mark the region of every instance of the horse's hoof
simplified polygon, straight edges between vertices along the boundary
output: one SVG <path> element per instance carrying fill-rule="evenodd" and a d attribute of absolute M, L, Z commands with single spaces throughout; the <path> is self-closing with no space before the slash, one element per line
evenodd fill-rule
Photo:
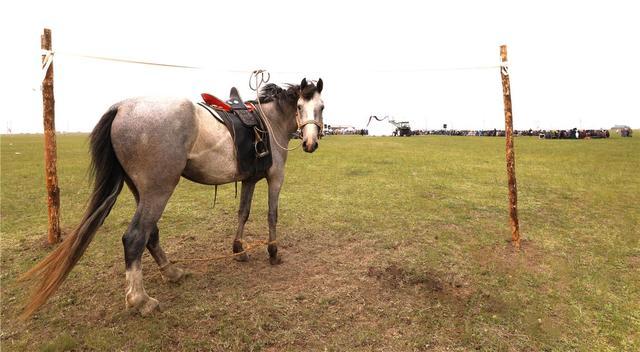
<path fill-rule="evenodd" d="M 234 259 L 237 261 L 241 262 L 245 262 L 249 260 L 249 255 L 245 252 L 241 241 L 237 240 L 234 240 L 233 247 Z"/>
<path fill-rule="evenodd" d="M 162 275 L 165 280 L 173 283 L 177 283 L 178 282 L 186 276 L 187 276 L 187 273 L 182 269 L 174 265 L 171 264 L 161 269 L 161 270 Z"/>
<path fill-rule="evenodd" d="M 234 259 L 239 262 L 247 262 L 249 259 L 249 257 L 247 253 L 242 253 L 242 254 L 234 256 Z"/>
<path fill-rule="evenodd" d="M 276 256 L 272 257 L 270 255 L 269 260 L 271 265 L 277 265 L 282 264 L 283 261 L 282 260 L 280 256 Z"/>
<path fill-rule="evenodd" d="M 161 312 L 161 307 L 159 301 L 153 298 L 149 297 L 149 298 L 139 309 L 141 316 L 148 316 L 152 314 L 156 311 Z"/>
<path fill-rule="evenodd" d="M 272 265 L 277 265 L 282 263 L 281 257 L 277 255 L 278 249 L 276 243 L 272 243 L 268 245 L 268 251 L 270 263 Z"/>
<path fill-rule="evenodd" d="M 156 310 L 160 311 L 160 305 L 158 300 L 151 297 L 145 294 L 136 295 L 128 294 L 126 298 L 126 305 L 127 309 L 134 311 L 140 312 L 141 316 L 147 316 L 151 314 Z"/>

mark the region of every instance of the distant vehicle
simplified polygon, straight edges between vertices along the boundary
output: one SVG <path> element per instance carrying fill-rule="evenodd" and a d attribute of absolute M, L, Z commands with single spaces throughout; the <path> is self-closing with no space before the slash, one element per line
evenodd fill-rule
<path fill-rule="evenodd" d="M 396 130 L 393 132 L 393 136 L 410 136 L 413 134 L 410 125 L 408 121 L 396 121 L 388 116 L 382 118 L 378 118 L 377 116 L 373 115 L 369 117 L 369 119 L 367 126 L 368 127 L 372 119 L 379 121 L 383 121 L 388 119 L 388 122 L 395 126 Z"/>

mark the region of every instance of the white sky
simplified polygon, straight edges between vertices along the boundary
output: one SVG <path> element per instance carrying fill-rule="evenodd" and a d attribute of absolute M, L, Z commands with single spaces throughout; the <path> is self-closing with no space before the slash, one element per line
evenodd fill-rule
<path fill-rule="evenodd" d="M 41 97 L 37 81 L 40 76 L 40 34 L 44 26 L 52 28 L 54 51 L 118 57 L 210 68 L 202 71 L 106 62 L 59 55 L 54 63 L 55 73 L 56 123 L 58 131 L 90 131 L 107 107 L 123 98 L 146 95 L 185 96 L 197 100 L 203 90 L 226 98 L 230 86 L 237 85 L 245 99 L 255 98 L 247 84 L 250 71 L 258 67 L 273 71 L 272 81 L 298 83 L 303 77 L 324 79 L 325 123 L 365 127 L 369 115 L 391 115 L 400 120 L 410 120 L 413 128 L 440 128 L 443 123 L 458 129 L 505 128 L 499 69 L 427 71 L 412 70 L 490 65 L 499 63 L 499 45 L 508 44 L 515 128 L 607 128 L 619 123 L 640 127 L 640 13 L 633 1 L 443 1 L 415 2 L 393 1 L 352 3 L 344 1 L 233 1 L 229 2 L 157 1 L 3 1 L 0 10 L 0 33 L 3 47 L 0 66 L 0 132 L 41 132 Z M 391 128 L 385 121 L 370 127 L 379 132 Z M 228 73 L 236 69 L 247 73 Z"/>

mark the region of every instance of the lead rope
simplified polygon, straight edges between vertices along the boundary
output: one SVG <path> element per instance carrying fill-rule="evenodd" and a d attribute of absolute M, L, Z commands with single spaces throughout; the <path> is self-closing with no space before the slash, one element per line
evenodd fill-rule
<path fill-rule="evenodd" d="M 204 257 L 194 258 L 188 257 L 178 258 L 174 258 L 167 263 L 160 267 L 161 270 L 167 267 L 171 264 L 182 262 L 205 262 L 221 260 L 236 257 L 246 253 L 254 251 L 265 246 L 273 245 L 277 244 L 277 240 L 270 241 L 262 240 L 258 240 L 250 242 L 240 240 L 243 246 L 243 250 L 237 253 L 232 253 L 232 254 L 209 257 Z"/>
<path fill-rule="evenodd" d="M 278 141 L 276 137 L 273 132 L 273 129 L 270 122 L 267 118 L 262 109 L 259 96 L 259 92 L 261 87 L 263 83 L 267 83 L 270 79 L 270 73 L 265 70 L 260 69 L 258 70 L 254 70 L 251 75 L 249 81 L 249 88 L 256 92 L 257 109 L 261 116 L 269 133 L 270 133 L 277 146 L 284 150 L 288 151 L 292 151 L 298 149 L 302 144 L 302 139 L 296 147 L 291 148 L 283 147 Z M 296 111 L 296 123 L 299 129 L 300 124 L 299 117 L 298 113 Z M 267 74 L 266 79 L 265 78 L 265 73 Z M 255 82 L 255 84 L 251 83 Z"/>

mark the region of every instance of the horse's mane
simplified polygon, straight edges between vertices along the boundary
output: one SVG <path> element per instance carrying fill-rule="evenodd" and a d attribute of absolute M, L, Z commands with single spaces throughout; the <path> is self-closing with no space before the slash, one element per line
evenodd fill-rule
<path fill-rule="evenodd" d="M 304 89 L 300 93 L 300 85 L 286 84 L 283 88 L 273 83 L 269 83 L 262 87 L 261 88 L 258 98 L 260 103 L 277 102 L 279 108 L 281 109 L 285 106 L 295 106 L 301 94 L 305 100 L 312 99 L 317 89 L 316 85 L 310 82 L 310 83 L 306 85 Z"/>

